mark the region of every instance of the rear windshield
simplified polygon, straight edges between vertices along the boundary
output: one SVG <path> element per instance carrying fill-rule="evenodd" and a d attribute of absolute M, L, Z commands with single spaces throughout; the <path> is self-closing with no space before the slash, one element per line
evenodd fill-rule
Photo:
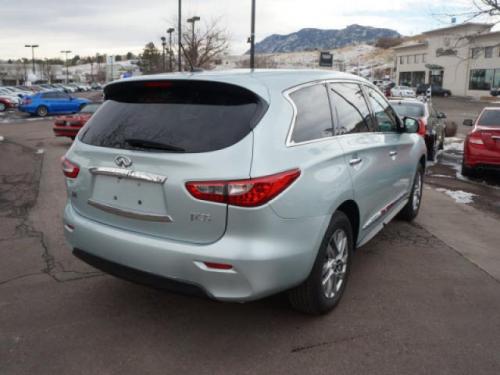
<path fill-rule="evenodd" d="M 88 113 L 92 114 L 95 113 L 100 106 L 100 104 L 95 104 L 91 103 L 86 105 L 85 105 L 83 109 L 79 112 L 84 113 Z"/>
<path fill-rule="evenodd" d="M 487 126 L 500 127 L 500 110 L 488 110 L 484 111 L 478 122 L 478 125 L 485 126 Z"/>
<path fill-rule="evenodd" d="M 424 117 L 425 115 L 425 111 L 424 106 L 423 104 L 415 103 L 393 102 L 391 102 L 392 107 L 394 108 L 400 117 Z"/>
<path fill-rule="evenodd" d="M 96 146 L 157 152 L 188 152 L 193 153 L 213 151 L 229 147 L 244 138 L 256 125 L 267 109 L 267 104 L 255 94 L 241 87 L 223 83 L 200 81 L 180 81 L 155 81 L 127 82 L 110 85 L 105 90 L 105 102 L 95 114 L 89 122 L 80 138 L 82 142 Z"/>

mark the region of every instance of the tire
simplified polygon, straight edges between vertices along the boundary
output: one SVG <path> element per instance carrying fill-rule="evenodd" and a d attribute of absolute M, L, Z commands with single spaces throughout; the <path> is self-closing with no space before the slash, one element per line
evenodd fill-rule
<path fill-rule="evenodd" d="M 437 150 L 436 143 L 437 145 L 437 137 L 435 136 L 431 142 L 430 146 L 427 151 L 428 151 L 427 156 L 427 160 L 430 161 L 434 161 L 436 156 Z"/>
<path fill-rule="evenodd" d="M 444 148 L 444 141 L 446 136 L 444 128 L 441 135 L 441 139 L 438 146 L 438 150 L 443 150 Z"/>
<path fill-rule="evenodd" d="M 6 109 L 6 105 L 4 103 L 0 103 L 0 112 L 4 112 Z"/>
<path fill-rule="evenodd" d="M 411 222 L 417 217 L 420 207 L 422 198 L 424 177 L 424 170 L 423 166 L 419 162 L 417 169 L 414 179 L 409 199 L 407 203 L 403 208 L 398 215 L 399 219 Z"/>
<path fill-rule="evenodd" d="M 466 177 L 468 177 L 473 178 L 477 176 L 477 171 L 473 168 L 466 166 L 466 165 L 462 159 L 462 161 L 461 174 Z"/>
<path fill-rule="evenodd" d="M 301 312 L 312 315 L 317 315 L 324 314 L 332 310 L 339 302 L 344 292 L 347 282 L 350 270 L 351 260 L 354 246 L 352 228 L 350 221 L 343 212 L 338 211 L 333 216 L 324 237 L 311 272 L 307 279 L 300 285 L 288 292 L 289 300 L 293 308 Z M 340 246 L 340 251 L 336 249 Z"/>
<path fill-rule="evenodd" d="M 36 111 L 36 114 L 40 117 L 46 117 L 48 114 L 48 108 L 45 106 L 39 106 Z"/>

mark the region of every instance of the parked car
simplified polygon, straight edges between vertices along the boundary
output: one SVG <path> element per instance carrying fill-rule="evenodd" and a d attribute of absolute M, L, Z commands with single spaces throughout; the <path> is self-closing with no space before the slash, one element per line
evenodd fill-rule
<path fill-rule="evenodd" d="M 411 88 L 407 86 L 394 86 L 390 91 L 392 97 L 407 97 L 414 98 L 416 95 L 415 91 Z"/>
<path fill-rule="evenodd" d="M 0 112 L 4 112 L 9 109 L 15 108 L 18 106 L 18 102 L 14 100 L 10 99 L 6 97 L 1 97 L 0 95 Z"/>
<path fill-rule="evenodd" d="M 400 117 L 405 117 L 406 116 L 418 119 L 419 123 L 419 129 L 418 133 L 424 137 L 427 149 L 427 157 L 429 161 L 434 161 L 438 151 L 443 149 L 446 131 L 446 125 L 444 121 L 447 117 L 445 113 L 436 111 L 430 102 L 422 102 L 416 99 L 409 99 L 399 100 L 393 99 L 389 101 Z"/>
<path fill-rule="evenodd" d="M 41 92 L 31 96 L 24 98 L 22 103 L 19 107 L 20 111 L 35 115 L 42 117 L 52 114 L 71 113 L 75 113 L 81 110 L 86 104 L 90 103 L 90 100 L 86 99 L 73 97 L 67 94 L 56 91 L 51 91 L 47 92 Z"/>
<path fill-rule="evenodd" d="M 495 96 L 500 96 L 500 88 L 495 88 L 491 89 L 490 93 L 491 95 L 497 97 Z"/>
<path fill-rule="evenodd" d="M 81 111 L 75 114 L 57 117 L 54 123 L 53 129 L 55 136 L 75 138 L 79 131 L 87 122 L 96 111 L 100 107 L 101 103 L 89 103 L 84 106 Z"/>
<path fill-rule="evenodd" d="M 324 71 L 261 71 L 250 73 L 193 73 L 187 78 L 174 75 L 146 76 L 113 82 L 105 87 L 106 101 L 81 131 L 62 162 L 69 197 L 64 212 L 65 235 L 77 257 L 112 274 L 132 280 L 152 283 L 164 288 L 205 295 L 218 300 L 244 302 L 288 290 L 291 303 L 296 309 L 313 314 L 326 313 L 338 303 L 345 289 L 354 249 L 366 243 L 396 215 L 410 221 L 417 215 L 421 200 L 426 151 L 423 139 L 417 134 L 418 120 L 410 118 L 401 119 L 376 87 L 363 78 L 347 74 Z"/>
<path fill-rule="evenodd" d="M 472 119 L 465 120 L 464 125 L 473 127 L 472 131 L 466 136 L 464 143 L 464 153 L 462 165 L 462 175 L 472 177 L 476 175 L 479 170 L 489 169 L 499 171 L 500 173 L 500 108 L 496 107 L 486 107 L 481 113 L 475 123 Z"/>
<path fill-rule="evenodd" d="M 452 95 L 451 91 L 447 89 L 442 88 L 442 86 L 436 84 L 432 84 L 431 88 L 432 90 L 432 96 L 440 96 L 447 97 Z M 429 88 L 429 84 L 421 84 L 417 86 L 416 93 L 418 95 L 426 95 Z"/>
<path fill-rule="evenodd" d="M 21 100 L 15 93 L 13 93 L 9 90 L 8 90 L 4 87 L 0 87 L 0 97 L 2 97 L 11 101 L 11 102 L 15 102 L 19 104 L 20 104 Z"/>

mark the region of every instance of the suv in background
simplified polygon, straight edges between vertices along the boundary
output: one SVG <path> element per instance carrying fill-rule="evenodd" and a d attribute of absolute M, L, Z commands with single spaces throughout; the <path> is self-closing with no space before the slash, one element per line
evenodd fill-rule
<path fill-rule="evenodd" d="M 430 102 L 422 102 L 416 99 L 406 99 L 402 100 L 392 99 L 389 101 L 400 117 L 410 116 L 419 120 L 419 129 L 418 133 L 424 137 L 427 149 L 427 157 L 429 161 L 434 161 L 438 151 L 443 149 L 446 131 L 446 125 L 444 121 L 447 117 L 445 113 L 436 111 Z"/>
<path fill-rule="evenodd" d="M 377 88 L 359 76 L 323 71 L 259 71 L 255 72 L 218 72 L 145 76 L 110 83 L 105 88 L 105 102 L 82 129 L 62 161 L 69 196 L 64 213 L 64 231 L 75 255 L 84 261 L 114 275 L 172 290 L 204 295 L 218 300 L 245 302 L 287 290 L 292 306 L 310 314 L 326 313 L 338 303 L 345 289 L 354 249 L 368 242 L 397 214 L 407 220 L 415 219 L 420 206 L 425 165 L 425 143 L 417 133 L 418 121 L 411 118 L 401 120 Z"/>
<path fill-rule="evenodd" d="M 447 89 L 442 88 L 442 86 L 436 84 L 432 84 L 431 88 L 432 90 L 432 96 L 440 96 L 447 97 L 452 95 L 451 91 Z M 416 93 L 418 96 L 421 95 L 426 95 L 430 85 L 428 84 L 421 84 L 417 86 Z"/>

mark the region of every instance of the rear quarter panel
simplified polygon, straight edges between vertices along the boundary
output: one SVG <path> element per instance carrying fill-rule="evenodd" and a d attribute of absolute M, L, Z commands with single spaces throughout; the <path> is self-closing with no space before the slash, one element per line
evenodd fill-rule
<path fill-rule="evenodd" d="M 254 152 L 251 173 L 252 177 L 264 176 L 296 168 L 301 169 L 301 176 L 287 190 L 272 201 L 271 206 L 280 217 L 287 218 L 293 218 L 323 216 L 331 216 L 340 204 L 353 197 L 352 184 L 344 159 L 342 148 L 334 137 L 306 144 L 287 146 L 286 142 L 289 130 L 292 124 L 294 112 L 292 105 L 280 91 L 271 96 L 271 104 L 266 115 L 254 131 Z"/>

